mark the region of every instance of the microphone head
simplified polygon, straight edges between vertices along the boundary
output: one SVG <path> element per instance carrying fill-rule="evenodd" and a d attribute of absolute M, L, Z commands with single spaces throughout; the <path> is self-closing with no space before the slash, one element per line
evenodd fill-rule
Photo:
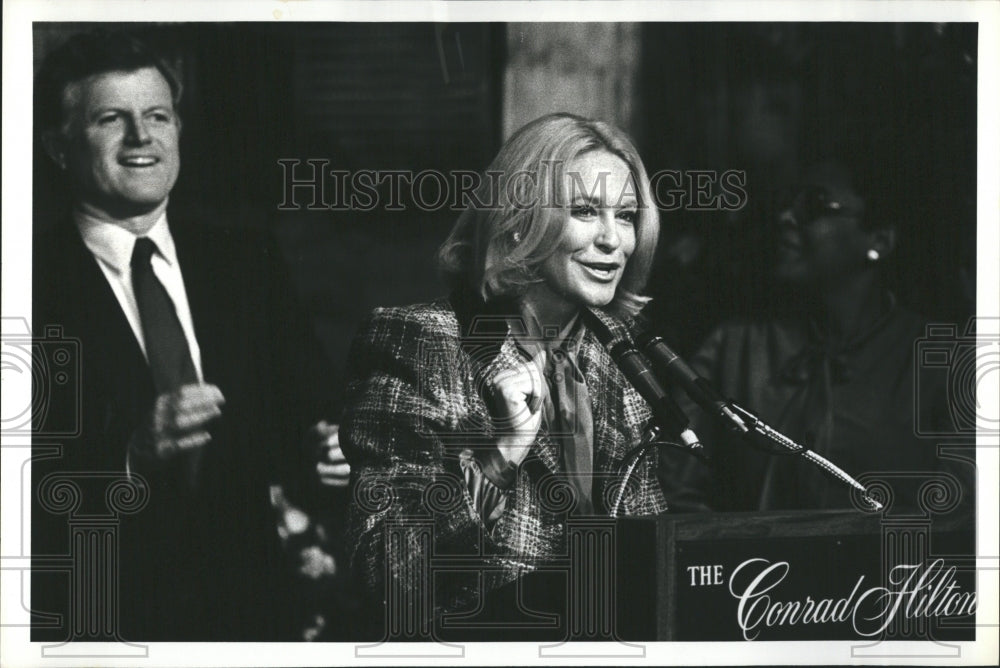
<path fill-rule="evenodd" d="M 638 347 L 644 349 L 655 343 L 665 343 L 664 339 L 647 327 L 646 323 L 638 320 L 632 322 L 629 329 L 632 337 Z"/>
<path fill-rule="evenodd" d="M 647 330 L 643 329 L 633 330 L 633 335 L 636 342 L 639 346 L 644 348 L 651 343 L 661 339 Z"/>
<path fill-rule="evenodd" d="M 620 362 L 624 358 L 630 354 L 636 354 L 637 352 L 626 340 L 620 340 L 610 345 L 609 352 L 616 362 Z"/>

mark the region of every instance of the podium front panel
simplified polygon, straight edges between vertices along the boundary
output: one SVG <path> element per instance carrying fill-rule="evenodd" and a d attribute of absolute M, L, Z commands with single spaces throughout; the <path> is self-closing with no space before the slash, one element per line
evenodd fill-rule
<path fill-rule="evenodd" d="M 918 518 L 892 519 L 846 511 L 730 513 L 673 516 L 622 521 L 619 527 L 618 627 L 625 639 L 682 641 L 811 640 L 973 640 L 976 603 L 974 542 L 971 527 L 958 521 L 927 522 Z"/>

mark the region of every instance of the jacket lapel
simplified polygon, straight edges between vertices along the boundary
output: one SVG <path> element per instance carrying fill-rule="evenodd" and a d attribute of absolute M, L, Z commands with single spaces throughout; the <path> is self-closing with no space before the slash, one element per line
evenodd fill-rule
<path fill-rule="evenodd" d="M 594 473 L 606 473 L 612 470 L 614 466 L 624 455 L 624 450 L 627 446 L 626 436 L 620 428 L 624 420 L 623 397 L 623 386 L 616 381 L 614 363 L 599 341 L 588 331 L 580 345 L 579 365 L 584 376 L 591 399 L 591 409 L 593 417 L 594 451 Z"/>
<path fill-rule="evenodd" d="M 250 359 L 241 348 L 245 341 L 236 339 L 240 327 L 245 325 L 242 310 L 247 304 L 238 301 L 246 296 L 234 294 L 231 287 L 232 279 L 230 275 L 233 266 L 244 258 L 231 258 L 224 255 L 229 246 L 220 238 L 221 232 L 213 231 L 177 216 L 179 223 L 171 222 L 171 229 L 196 337 L 200 351 L 202 375 L 206 383 L 219 385 L 225 394 L 233 377 L 239 377 L 240 360 Z M 246 291 L 252 294 L 254 287 L 246 285 Z"/>
<path fill-rule="evenodd" d="M 151 372 L 134 333 L 98 262 L 86 247 L 71 219 L 47 237 L 35 239 L 33 287 L 35 291 L 33 328 L 45 334 L 50 326 L 62 327 L 61 335 L 78 341 L 81 367 L 80 397 L 93 421 L 88 421 L 84 437 L 104 450 L 107 457 L 100 465 L 117 468 L 125 458 L 124 445 L 128 436 L 145 414 L 155 395 Z"/>
<path fill-rule="evenodd" d="M 102 345 L 109 344 L 106 359 L 118 365 L 149 370 L 147 362 L 123 310 L 112 290 L 96 259 L 87 248 L 73 224 L 72 229 L 67 229 L 65 242 L 69 244 L 68 254 L 72 255 L 77 270 L 71 273 L 81 293 L 78 304 L 89 326 L 87 331 L 95 334 L 94 341 Z M 65 268 L 58 268 L 57 271 L 65 271 Z"/>
<path fill-rule="evenodd" d="M 592 330 L 594 319 L 598 320 L 611 332 L 614 339 L 631 340 L 628 331 L 620 321 L 597 309 L 589 309 L 585 322 L 589 326 L 580 348 L 580 367 L 584 374 L 592 401 L 594 428 L 595 473 L 614 474 L 627 452 L 637 445 L 651 416 L 648 408 L 635 390 L 631 387 L 606 348 L 598 339 Z"/>

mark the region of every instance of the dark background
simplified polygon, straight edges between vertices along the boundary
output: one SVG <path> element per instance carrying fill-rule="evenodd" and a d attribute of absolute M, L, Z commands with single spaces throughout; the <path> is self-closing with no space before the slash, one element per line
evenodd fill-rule
<path fill-rule="evenodd" d="M 768 280 L 768 222 L 773 219 L 779 188 L 792 182 L 808 155 L 834 146 L 883 160 L 885 179 L 905 195 L 897 254 L 886 263 L 891 285 L 903 302 L 933 319 L 965 323 L 975 306 L 976 96 L 977 28 L 975 24 L 650 23 L 627 33 L 640 41 L 627 123 L 651 174 L 661 169 L 745 169 L 749 201 L 741 211 L 665 211 L 648 312 L 683 352 L 692 350 L 713 325 L 728 317 L 777 307 L 782 301 Z M 519 42 L 511 26 L 500 24 L 363 23 L 280 24 L 217 23 L 213 24 L 114 24 L 115 29 L 133 29 L 165 51 L 183 75 L 182 171 L 171 204 L 201 210 L 213 224 L 268 228 L 278 237 L 302 299 L 340 375 L 355 327 L 370 308 L 426 300 L 445 293 L 434 266 L 435 251 L 458 214 L 445 208 L 428 212 L 407 204 L 402 211 L 278 211 L 284 193 L 280 159 L 325 159 L 333 169 L 483 170 L 503 141 L 505 107 L 544 107 L 545 99 L 504 100 L 507 79 L 517 76 Z M 67 206 L 47 160 L 37 149 L 34 158 L 34 229 L 51 226 Z M 49 47 L 90 24 L 35 24 L 35 68 Z M 532 67 L 544 68 L 565 54 L 529 53 Z M 612 41 L 577 47 L 615 49 Z M 566 23 L 552 29 L 565 43 Z"/>

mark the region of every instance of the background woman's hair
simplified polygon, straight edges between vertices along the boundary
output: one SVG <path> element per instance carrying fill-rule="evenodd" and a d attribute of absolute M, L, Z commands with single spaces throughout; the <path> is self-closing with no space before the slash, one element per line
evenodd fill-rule
<path fill-rule="evenodd" d="M 638 205 L 636 224 L 636 247 L 628 261 L 614 299 L 605 309 L 619 316 L 634 316 L 650 299 L 641 295 L 649 275 L 659 233 L 659 216 L 651 195 L 648 176 L 633 143 L 622 131 L 609 124 L 565 113 L 542 116 L 524 126 L 508 139 L 486 172 L 471 201 L 461 215 L 439 251 L 439 267 L 452 288 L 471 289 L 487 301 L 497 298 L 518 298 L 533 284 L 542 281 L 538 269 L 555 250 L 563 230 L 566 208 L 569 204 L 565 175 L 570 163 L 583 154 L 597 150 L 604 150 L 622 159 L 629 168 Z M 608 193 L 613 198 L 621 193 Z"/>

